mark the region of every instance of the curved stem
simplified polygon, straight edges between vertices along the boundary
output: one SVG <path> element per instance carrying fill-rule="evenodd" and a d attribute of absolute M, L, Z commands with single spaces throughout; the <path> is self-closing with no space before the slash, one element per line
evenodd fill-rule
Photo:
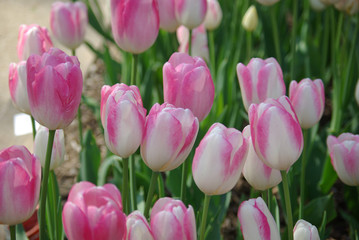
<path fill-rule="evenodd" d="M 189 29 L 189 33 L 188 46 L 188 55 L 192 56 L 191 52 L 192 54 L 192 29 Z"/>
<path fill-rule="evenodd" d="M 128 208 L 128 173 L 129 168 L 128 165 L 128 158 L 124 158 L 123 161 L 123 173 L 122 190 L 122 202 L 124 211 L 127 215 L 129 213 Z"/>
<path fill-rule="evenodd" d="M 209 195 L 205 195 L 204 202 L 202 218 L 201 222 L 200 239 L 200 240 L 204 240 L 205 238 L 206 222 L 208 213 L 208 209 L 210 201 L 210 197 Z"/>
<path fill-rule="evenodd" d="M 295 76 L 294 75 L 295 64 L 296 50 L 296 38 L 297 24 L 298 6 L 298 2 L 300 1 L 293 1 L 293 19 L 292 30 L 292 34 L 291 39 L 292 37 L 291 51 L 292 55 L 291 64 L 291 79 L 289 80 L 293 80 Z"/>
<path fill-rule="evenodd" d="M 32 115 L 30 115 L 31 119 L 32 127 L 33 139 L 35 139 L 36 133 L 36 129 L 35 120 Z"/>
<path fill-rule="evenodd" d="M 16 240 L 16 225 L 13 225 L 9 226 L 10 230 L 11 240 Z"/>
<path fill-rule="evenodd" d="M 281 57 L 279 41 L 278 27 L 277 14 L 276 16 L 275 12 L 273 8 L 270 12 L 271 22 L 273 29 L 273 36 L 275 48 L 276 56 L 279 64 L 281 64 Z"/>
<path fill-rule="evenodd" d="M 293 222 L 292 213 L 291 202 L 290 198 L 288 182 L 287 178 L 287 174 L 285 170 L 283 171 L 281 171 L 283 187 L 285 197 L 285 201 L 287 217 L 287 224 L 288 238 L 289 240 L 293 240 Z"/>
<path fill-rule="evenodd" d="M 129 159 L 129 165 L 130 183 L 130 194 L 131 208 L 131 212 L 137 209 L 136 192 L 135 172 L 135 159 L 132 154 Z"/>
<path fill-rule="evenodd" d="M 132 58 L 131 75 L 131 85 L 136 85 L 136 77 L 137 73 L 138 59 L 138 55 L 136 54 L 132 54 Z"/>
<path fill-rule="evenodd" d="M 299 219 L 303 219 L 303 208 L 305 200 L 305 175 L 307 160 L 307 152 L 309 148 L 308 144 L 310 143 L 309 139 L 307 138 L 309 137 L 307 128 L 303 132 L 304 138 L 304 145 L 302 154 L 301 165 L 301 169 L 300 188 L 300 196 L 299 215 Z"/>
<path fill-rule="evenodd" d="M 183 203 L 184 202 L 186 187 L 187 174 L 187 170 L 186 161 L 184 161 L 182 165 L 182 171 L 181 184 L 180 199 Z"/>
<path fill-rule="evenodd" d="M 159 172 L 152 172 L 152 175 L 149 189 L 146 202 L 145 205 L 144 215 L 146 218 L 147 220 L 149 217 L 149 212 L 153 197 L 156 185 L 157 178 L 159 174 Z"/>
<path fill-rule="evenodd" d="M 212 30 L 208 32 L 209 38 L 209 44 L 210 56 L 210 60 L 212 73 L 212 77 L 215 81 L 216 77 L 216 70 L 215 55 L 214 38 L 214 34 Z"/>

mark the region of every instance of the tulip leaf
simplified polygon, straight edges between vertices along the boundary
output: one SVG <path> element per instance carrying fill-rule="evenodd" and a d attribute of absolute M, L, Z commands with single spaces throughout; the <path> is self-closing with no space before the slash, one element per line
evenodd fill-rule
<path fill-rule="evenodd" d="M 115 168 L 121 175 L 122 177 L 122 169 L 119 162 L 120 158 L 118 156 L 114 155 L 112 155 L 104 160 L 101 164 L 99 168 L 98 173 L 97 185 L 100 186 L 101 186 L 107 183 L 107 178 L 111 169 L 111 168 Z M 115 185 L 120 186 L 121 186 L 122 182 L 116 182 Z M 123 177 L 119 178 L 122 179 L 122 178 Z"/>
<path fill-rule="evenodd" d="M 328 155 L 325 162 L 323 171 L 321 179 L 319 183 L 319 186 L 322 192 L 327 194 L 337 180 L 337 175 L 330 161 L 330 156 Z"/>
<path fill-rule="evenodd" d="M 17 224 L 16 227 L 16 239 L 19 240 L 28 240 L 27 235 L 26 237 L 26 233 L 22 224 Z"/>
<path fill-rule="evenodd" d="M 62 216 L 61 214 L 62 210 L 61 201 L 61 197 L 59 191 L 58 183 L 54 171 L 51 171 L 49 176 L 48 189 L 48 193 L 46 205 L 46 221 L 48 232 L 49 237 L 51 240 L 64 239 L 60 237 L 63 235 Z"/>

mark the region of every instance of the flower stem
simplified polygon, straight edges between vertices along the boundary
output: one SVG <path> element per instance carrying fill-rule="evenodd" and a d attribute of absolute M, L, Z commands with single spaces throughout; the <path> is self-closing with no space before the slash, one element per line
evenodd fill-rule
<path fill-rule="evenodd" d="M 272 189 L 268 189 L 263 191 L 262 192 L 262 197 L 266 203 L 269 210 L 271 213 L 271 196 L 270 192 L 271 194 L 270 190 Z"/>
<path fill-rule="evenodd" d="M 287 216 L 287 224 L 288 238 L 289 240 L 293 240 L 293 222 L 292 213 L 291 202 L 290 198 L 288 182 L 287 178 L 287 174 L 285 170 L 281 171 L 283 187 L 285 197 L 285 201 Z"/>
<path fill-rule="evenodd" d="M 188 53 L 191 57 L 192 56 L 191 52 L 192 54 L 192 29 L 189 29 L 189 33 L 188 46 Z"/>
<path fill-rule="evenodd" d="M 136 54 L 132 54 L 132 58 L 131 75 L 131 85 L 136 85 L 136 77 L 137 73 L 138 59 L 138 55 Z"/>
<path fill-rule="evenodd" d="M 128 163 L 128 158 L 124 158 L 123 161 L 123 173 L 122 190 L 122 200 L 124 211 L 127 215 L 129 213 L 128 208 L 128 188 L 129 190 L 128 183 L 128 172 L 129 168 Z"/>
<path fill-rule="evenodd" d="M 212 78 L 215 79 L 216 79 L 216 70 L 215 55 L 214 38 L 214 34 L 212 30 L 208 32 L 209 38 L 209 45 L 210 57 L 210 61 L 212 73 Z"/>
<path fill-rule="evenodd" d="M 147 220 L 149 217 L 149 212 L 153 197 L 156 185 L 157 178 L 159 174 L 159 172 L 152 172 L 152 175 L 149 189 L 146 202 L 145 205 L 144 215 L 146 218 Z"/>
<path fill-rule="evenodd" d="M 278 27 L 277 14 L 276 15 L 274 10 L 273 8 L 270 12 L 271 22 L 273 29 L 273 36 L 275 48 L 276 56 L 279 64 L 281 64 L 281 57 L 279 41 Z"/>
<path fill-rule="evenodd" d="M 35 119 L 34 119 L 32 115 L 30 115 L 31 119 L 32 127 L 33 139 L 35 139 L 36 133 Z"/>
<path fill-rule="evenodd" d="M 306 128 L 303 132 L 304 138 L 304 145 L 302 154 L 301 165 L 301 169 L 300 188 L 300 196 L 299 215 L 299 219 L 303 219 L 303 210 L 305 199 L 305 175 L 307 160 L 307 152 L 309 148 L 308 144 L 310 143 L 309 138 L 308 130 Z"/>
<path fill-rule="evenodd" d="M 206 223 L 208 212 L 209 205 L 210 201 L 210 196 L 205 194 L 204 203 L 202 218 L 201 222 L 200 239 L 200 240 L 204 240 L 205 238 Z"/>
<path fill-rule="evenodd" d="M 16 240 L 16 225 L 13 225 L 9 226 L 10 230 L 11 240 Z"/>
<path fill-rule="evenodd" d="M 252 52 L 252 32 L 248 31 L 247 31 L 246 35 L 247 37 L 246 41 L 247 45 L 247 57 L 249 63 L 250 58 L 251 60 Z"/>
<path fill-rule="evenodd" d="M 129 165 L 130 183 L 130 192 L 131 208 L 131 212 L 137 209 L 136 192 L 135 172 L 135 159 L 132 154 L 129 159 Z"/>
<path fill-rule="evenodd" d="M 182 171 L 181 184 L 180 199 L 183 203 L 184 202 L 186 187 L 187 173 L 188 175 L 187 170 L 186 161 L 184 161 L 182 165 Z"/>
<path fill-rule="evenodd" d="M 292 55 L 291 64 L 291 73 L 290 75 L 291 79 L 289 80 L 293 80 L 295 78 L 294 73 L 295 68 L 296 48 L 296 38 L 297 24 L 298 6 L 298 2 L 300 1 L 293 1 L 293 15 L 292 30 L 292 34 L 291 39 L 292 37 L 291 51 Z"/>

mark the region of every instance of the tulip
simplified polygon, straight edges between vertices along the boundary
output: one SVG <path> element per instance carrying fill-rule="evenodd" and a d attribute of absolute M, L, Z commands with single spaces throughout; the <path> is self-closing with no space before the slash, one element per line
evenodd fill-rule
<path fill-rule="evenodd" d="M 53 144 L 52 151 L 50 166 L 50 170 L 53 170 L 59 166 L 64 160 L 65 152 L 65 148 L 64 131 L 61 129 L 57 130 L 56 130 Z M 41 165 L 44 169 L 45 167 L 45 163 L 47 147 L 49 134 L 49 130 L 45 127 L 41 126 L 38 130 L 35 137 L 34 142 L 34 154 L 40 159 Z"/>
<path fill-rule="evenodd" d="M 312 127 L 319 122 L 322 116 L 324 111 L 325 103 L 324 86 L 322 80 L 318 79 L 311 81 L 309 78 L 301 80 L 298 84 L 295 80 L 290 83 L 289 95 L 292 105 L 295 111 L 298 118 L 300 124 L 303 129 L 307 129 Z"/>
<path fill-rule="evenodd" d="M 336 3 L 340 1 L 341 0 L 321 0 L 321 2 L 327 5 L 331 5 Z"/>
<path fill-rule="evenodd" d="M 160 23 L 160 28 L 165 30 L 169 32 L 173 32 L 177 29 L 180 24 L 177 20 L 175 13 L 175 0 L 157 0 L 158 4 L 159 15 Z"/>
<path fill-rule="evenodd" d="M 267 207 L 265 203 L 261 197 L 256 198 L 258 199 L 251 199 L 247 201 L 242 202 L 238 210 L 238 218 L 241 225 L 241 229 L 244 239 L 261 239 L 280 240 L 280 235 L 276 224 L 273 217 Z"/>
<path fill-rule="evenodd" d="M 152 46 L 156 39 L 158 34 L 160 21 L 158 7 L 156 0 L 111 0 L 111 14 L 112 32 L 115 40 L 119 47 L 125 51 L 136 54 L 142 53 Z"/>
<path fill-rule="evenodd" d="M 27 150 L 27 148 L 23 146 L 12 146 L 1 151 L 0 154 L 0 224 L 15 225 L 23 222 L 32 216 L 38 203 L 40 191 L 41 171 L 41 165 L 39 160 Z"/>
<path fill-rule="evenodd" d="M 354 135 L 350 133 L 343 133 L 337 138 L 333 136 L 328 136 L 327 140 L 327 144 L 331 158 L 331 162 L 341 181 L 348 185 L 353 186 L 359 186 L 359 135 Z"/>
<path fill-rule="evenodd" d="M 216 0 L 207 0 L 207 5 L 208 7 L 204 22 L 204 24 L 205 28 L 209 30 L 213 30 L 217 28 L 220 24 L 222 20 L 223 14 L 222 15 L 222 10 L 218 1 Z"/>
<path fill-rule="evenodd" d="M 220 123 L 214 123 L 201 141 L 195 152 L 192 167 L 193 177 L 195 182 L 199 189 L 207 195 L 218 195 L 226 193 L 232 189 L 239 179 L 246 157 L 248 150 L 248 140 L 242 136 L 241 132 L 233 128 L 227 128 Z"/>
<path fill-rule="evenodd" d="M 69 56 L 60 50 L 55 48 L 52 48 L 41 56 L 37 55 L 30 56 L 27 62 L 27 90 L 31 112 L 36 121 L 52 130 L 63 128 L 69 125 L 76 116 L 80 102 L 83 82 L 82 74 L 77 57 Z"/>
<path fill-rule="evenodd" d="M 191 56 L 196 56 L 201 58 L 208 62 L 209 58 L 209 54 L 208 45 L 207 34 L 203 24 L 198 27 L 192 30 L 191 44 Z M 189 41 L 189 31 L 186 27 L 182 25 L 177 30 L 177 38 L 180 45 L 178 51 L 183 53 L 187 53 L 188 55 Z"/>
<path fill-rule="evenodd" d="M 91 183 L 86 181 L 75 184 L 72 188 L 69 194 L 68 199 L 64 206 L 62 214 L 62 219 L 65 232 L 69 240 L 100 240 L 122 239 L 126 234 L 126 217 L 122 210 L 122 204 L 121 195 L 115 185 L 111 184 L 106 184 L 100 188 Z"/>
<path fill-rule="evenodd" d="M 293 230 L 293 236 L 294 240 L 307 240 L 305 239 L 312 240 L 320 240 L 319 234 L 317 229 L 315 226 L 308 222 L 304 220 L 300 219 L 301 220 L 298 220 Z"/>
<path fill-rule="evenodd" d="M 253 4 L 252 6 L 250 6 L 243 17 L 242 21 L 242 25 L 245 30 L 251 32 L 255 30 L 258 24 L 258 16 L 256 8 Z"/>
<path fill-rule="evenodd" d="M 164 101 L 174 105 L 174 106 L 184 108 L 189 108 L 197 118 L 201 121 L 207 116 L 210 111 L 213 104 L 214 96 L 214 84 L 209 70 L 205 62 L 201 58 L 195 57 L 191 57 L 185 53 L 173 53 L 168 62 L 163 65 L 163 79 Z"/>
<path fill-rule="evenodd" d="M 207 0 L 175 0 L 175 11 L 176 17 L 179 23 L 190 29 L 193 29 L 199 26 L 204 21 L 207 11 Z"/>
<path fill-rule="evenodd" d="M 85 4 L 81 2 L 69 3 L 60 2 L 56 2 L 52 4 L 50 16 L 50 26 L 53 33 L 56 39 L 62 44 L 68 48 L 74 50 L 83 42 L 86 28 L 88 23 L 87 8 Z"/>
<path fill-rule="evenodd" d="M 30 115 L 31 114 L 27 91 L 27 82 L 26 61 L 22 61 L 17 64 L 15 63 L 11 63 L 9 69 L 9 85 L 10 93 L 12 101 L 17 109 L 20 111 Z"/>
<path fill-rule="evenodd" d="M 241 92 L 242 97 L 245 109 L 248 111 L 250 104 L 255 103 L 260 103 L 264 101 L 268 98 L 277 98 L 281 96 L 285 95 L 286 91 L 285 84 L 284 84 L 282 71 L 277 61 L 273 58 L 269 58 L 264 60 L 257 58 L 252 58 L 247 66 L 246 66 L 241 63 L 237 64 L 237 74 L 240 86 Z"/>
<path fill-rule="evenodd" d="M 359 79 L 356 85 L 355 92 L 355 98 L 358 105 L 359 105 Z"/>
<path fill-rule="evenodd" d="M 321 11 L 325 9 L 326 7 L 326 5 L 320 0 L 310 0 L 310 4 L 313 9 L 317 11 Z"/>
<path fill-rule="evenodd" d="M 196 224 L 194 212 L 192 206 L 186 207 L 182 201 L 169 198 L 165 197 L 166 198 L 160 198 L 154 205 L 151 212 L 151 222 L 150 220 L 151 227 L 155 240 L 166 240 L 170 239 L 183 240 L 196 240 Z"/>
<path fill-rule="evenodd" d="M 147 116 L 144 135 L 141 145 L 141 154 L 145 164 L 155 172 L 160 172 L 169 171 L 176 168 L 182 164 L 188 156 L 194 144 L 198 132 L 199 126 L 198 120 L 189 109 L 176 108 L 172 104 L 165 103 L 161 105 L 157 104 L 154 105 Z"/>
<path fill-rule="evenodd" d="M 257 190 L 261 190 L 262 191 L 273 187 L 278 185 L 282 180 L 280 171 L 271 168 L 264 164 L 257 155 L 253 147 L 251 135 L 250 131 L 250 127 L 249 125 L 244 128 L 243 132 L 243 136 L 248 139 L 249 148 L 247 157 L 242 171 L 244 177 L 251 186 Z"/>
<path fill-rule="evenodd" d="M 53 45 L 48 33 L 47 29 L 38 25 L 33 24 L 31 25 L 21 25 L 19 29 L 18 41 L 17 48 L 18 56 L 20 61 L 27 60 L 32 54 L 41 55 L 45 52 L 49 50 Z"/>
<path fill-rule="evenodd" d="M 249 119 L 251 130 L 252 143 L 257 154 L 266 165 L 272 168 L 280 170 L 286 170 L 300 157 L 303 147 L 303 136 L 300 124 L 289 99 L 285 95 L 277 99 L 268 99 L 264 102 L 259 104 L 252 104 L 249 110 Z"/>
<path fill-rule="evenodd" d="M 357 0 L 341 0 L 335 4 L 335 6 L 338 10 L 343 11 L 350 15 L 353 15 L 357 13 L 359 9 L 359 1 Z"/>
<path fill-rule="evenodd" d="M 140 240 L 138 239 L 145 240 L 154 240 L 154 238 L 151 230 L 147 221 L 140 211 L 134 211 L 136 212 L 132 212 L 128 217 L 127 215 L 126 221 L 127 231 L 126 240 Z"/>
<path fill-rule="evenodd" d="M 258 0 L 256 1 L 263 5 L 268 6 L 272 5 L 278 2 L 280 0 Z"/>

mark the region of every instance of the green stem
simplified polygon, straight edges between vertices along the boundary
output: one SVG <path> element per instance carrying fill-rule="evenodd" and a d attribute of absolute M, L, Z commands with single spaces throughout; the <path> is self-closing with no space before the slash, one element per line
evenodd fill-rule
<path fill-rule="evenodd" d="M 357 186 L 357 191 L 358 201 L 359 203 L 359 186 Z"/>
<path fill-rule="evenodd" d="M 136 192 L 135 172 L 135 159 L 132 154 L 129 159 L 130 162 L 129 163 L 130 183 L 130 192 L 131 208 L 131 212 L 137 209 Z"/>
<path fill-rule="evenodd" d="M 329 16 L 328 12 L 325 12 L 324 29 L 324 36 L 322 41 L 323 43 L 322 47 L 323 57 L 321 73 L 321 76 L 325 76 L 325 69 L 327 61 L 328 50 L 329 38 Z"/>
<path fill-rule="evenodd" d="M 33 139 L 35 139 L 36 133 L 36 129 L 35 120 L 32 115 L 30 115 L 31 119 L 32 127 Z"/>
<path fill-rule="evenodd" d="M 302 155 L 301 164 L 301 168 L 300 187 L 300 196 L 299 215 L 299 219 L 303 219 L 303 210 L 305 199 L 305 175 L 307 160 L 307 152 L 309 148 L 308 144 L 310 143 L 309 138 L 308 139 L 309 135 L 308 132 L 310 131 L 306 129 L 303 131 L 304 139 L 304 145 Z"/>
<path fill-rule="evenodd" d="M 39 221 L 40 227 L 40 240 L 42 240 L 46 239 L 46 233 L 45 228 L 46 224 L 45 220 L 46 200 L 47 195 L 48 181 L 50 165 L 53 145 L 55 133 L 56 130 L 49 130 L 49 134 L 47 148 L 46 155 L 45 166 L 43 170 L 43 176 L 42 183 L 40 207 L 40 223 Z"/>
<path fill-rule="evenodd" d="M 277 14 L 276 15 L 274 9 L 271 9 L 270 13 L 271 21 L 273 29 L 273 35 L 275 47 L 276 56 L 279 64 L 281 64 L 281 57 L 279 41 L 278 27 Z"/>
<path fill-rule="evenodd" d="M 157 178 L 159 174 L 159 172 L 152 172 L 152 175 L 149 189 L 146 202 L 145 205 L 144 215 L 147 220 L 149 217 L 149 212 L 153 197 L 156 185 Z"/>
<path fill-rule="evenodd" d="M 124 158 L 123 161 L 123 173 L 122 190 L 122 200 L 124 211 L 127 215 L 129 213 L 128 208 L 128 188 L 129 190 L 128 183 L 128 173 L 129 169 L 128 162 L 128 158 Z"/>
<path fill-rule="evenodd" d="M 272 196 L 272 189 L 270 188 L 271 189 L 267 189 L 268 201 L 268 205 L 267 203 L 269 211 L 271 212 L 271 208 Z"/>
<path fill-rule="evenodd" d="M 208 32 L 209 38 L 209 46 L 210 56 L 210 60 L 212 73 L 212 77 L 215 81 L 216 79 L 216 70 L 215 55 L 215 51 L 214 38 L 214 34 L 212 30 Z"/>
<path fill-rule="evenodd" d="M 164 193 L 164 187 L 162 175 L 160 173 L 158 180 L 158 186 L 159 198 L 163 198 L 165 196 Z"/>
<path fill-rule="evenodd" d="M 187 169 L 186 162 L 188 161 L 184 161 L 182 165 L 182 171 L 181 184 L 180 199 L 183 203 L 184 202 L 186 187 L 186 183 L 188 172 L 187 174 Z"/>
<path fill-rule="evenodd" d="M 292 37 L 291 51 L 292 55 L 291 64 L 291 79 L 289 80 L 293 80 L 295 76 L 294 75 L 295 66 L 296 50 L 296 38 L 297 24 L 298 6 L 298 2 L 300 2 L 296 0 L 294 1 L 293 2 L 293 19 L 292 30 L 292 34 L 291 39 Z"/>
<path fill-rule="evenodd" d="M 132 58 L 131 75 L 131 85 L 136 85 L 136 77 L 137 73 L 138 61 L 138 55 L 136 54 L 132 54 Z"/>
<path fill-rule="evenodd" d="M 11 240 L 16 240 L 16 225 L 13 225 L 9 226 L 10 230 Z"/>
<path fill-rule="evenodd" d="M 269 210 L 270 212 L 271 210 L 271 189 L 267 189 L 267 190 L 262 191 L 262 197 L 266 203 Z"/>
<path fill-rule="evenodd" d="M 188 46 L 188 53 L 191 57 L 192 56 L 191 52 L 192 54 L 192 29 L 189 29 L 189 33 Z"/>
<path fill-rule="evenodd" d="M 248 62 L 250 61 L 252 54 L 252 32 L 248 31 L 247 32 L 246 34 L 247 38 L 247 58 Z"/>
<path fill-rule="evenodd" d="M 293 222 L 292 213 L 291 202 L 290 198 L 288 182 L 287 178 L 287 174 L 285 170 L 281 171 L 283 187 L 285 197 L 285 201 L 287 216 L 287 224 L 288 238 L 289 240 L 293 240 Z"/>
<path fill-rule="evenodd" d="M 206 223 L 208 212 L 209 205 L 210 201 L 210 196 L 205 194 L 204 203 L 202 218 L 201 222 L 200 239 L 200 240 L 204 240 L 205 238 Z"/>

